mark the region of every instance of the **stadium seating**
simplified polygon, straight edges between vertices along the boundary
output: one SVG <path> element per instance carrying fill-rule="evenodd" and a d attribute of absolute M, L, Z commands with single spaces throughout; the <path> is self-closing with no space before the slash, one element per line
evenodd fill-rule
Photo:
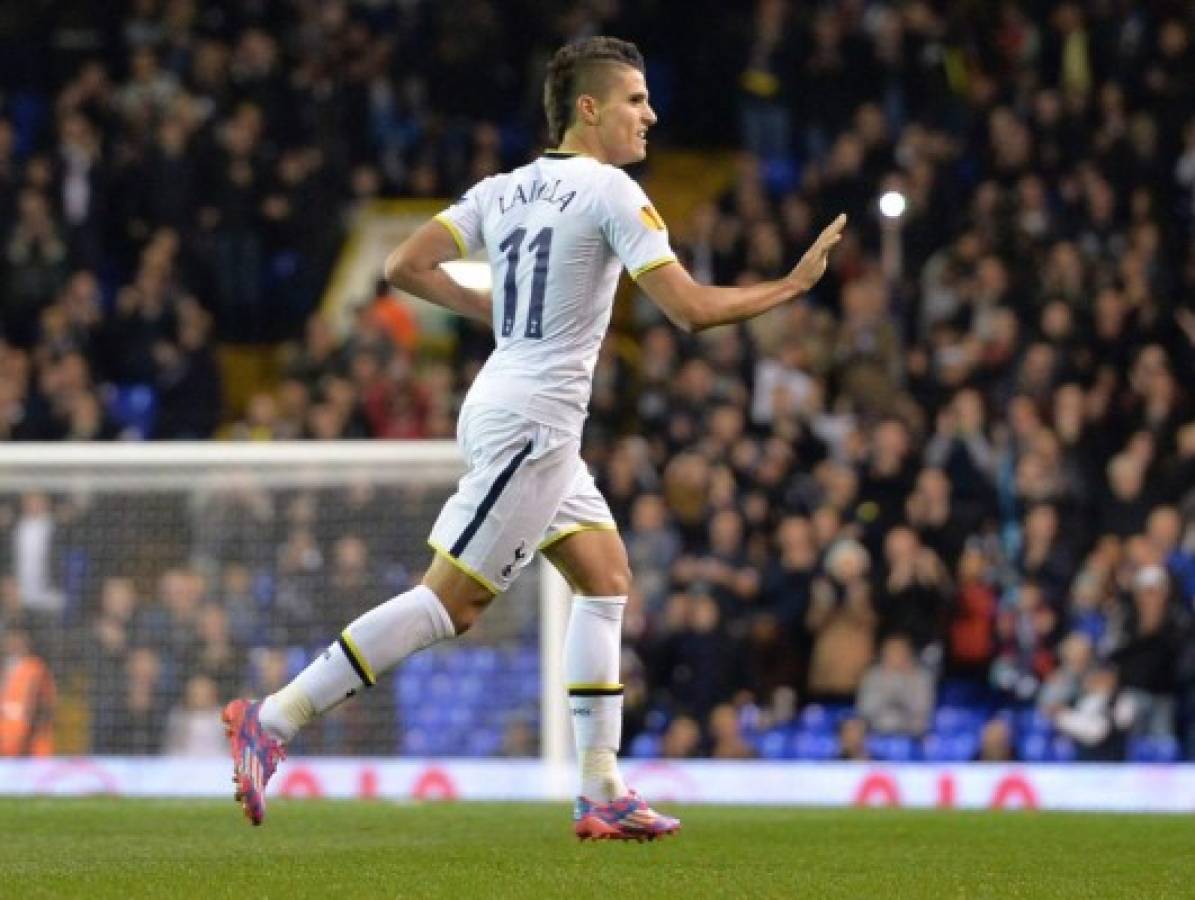
<path fill-rule="evenodd" d="M 153 436 L 157 410 L 157 394 L 151 386 L 143 384 L 111 385 L 106 396 L 106 410 L 126 437 L 138 440 L 146 440 Z"/>
<path fill-rule="evenodd" d="M 915 738 L 905 735 L 888 735 L 872 734 L 867 737 L 866 744 L 869 755 L 875 760 L 890 762 L 909 762 L 918 758 L 919 749 Z"/>
<path fill-rule="evenodd" d="M 1170 763 L 1177 762 L 1181 757 L 1181 748 L 1177 740 L 1172 737 L 1142 737 L 1129 740 L 1127 756 L 1129 761 L 1147 763 Z"/>
<path fill-rule="evenodd" d="M 407 726 L 400 750 L 406 756 L 441 755 L 475 757 L 498 755 L 502 751 L 504 731 L 514 720 L 537 716 L 540 684 L 538 647 L 518 646 L 503 648 L 461 646 L 450 652 L 431 652 L 414 656 L 400 669 L 394 685 L 401 718 Z"/>

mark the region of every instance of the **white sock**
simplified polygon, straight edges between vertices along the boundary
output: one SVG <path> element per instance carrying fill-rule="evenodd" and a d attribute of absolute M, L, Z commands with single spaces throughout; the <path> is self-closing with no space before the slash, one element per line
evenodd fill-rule
<path fill-rule="evenodd" d="M 456 634 L 448 613 L 435 593 L 422 584 L 368 611 L 350 624 L 333 644 L 312 662 L 289 684 L 263 701 L 259 716 L 263 727 L 279 740 L 288 741 L 307 723 L 355 694 L 361 687 L 371 687 L 378 678 L 413 653 Z"/>
<path fill-rule="evenodd" d="M 619 680 L 622 620 L 627 597 L 578 597 L 574 601 L 565 639 L 563 661 L 580 772 L 580 791 L 583 796 L 600 803 L 627 795 L 628 790 L 618 770 L 617 753 L 621 741 L 623 698 L 623 687 Z"/>

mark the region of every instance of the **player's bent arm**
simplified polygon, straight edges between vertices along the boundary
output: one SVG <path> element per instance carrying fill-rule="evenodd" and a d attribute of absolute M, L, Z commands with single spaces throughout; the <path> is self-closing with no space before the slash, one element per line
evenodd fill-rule
<path fill-rule="evenodd" d="M 384 265 L 384 277 L 390 285 L 459 314 L 489 325 L 492 320 L 492 301 L 489 293 L 464 287 L 451 278 L 441 267 L 442 263 L 459 258 L 460 252 L 455 239 L 446 226 L 434 219 L 421 226 L 388 255 Z"/>
<path fill-rule="evenodd" d="M 779 279 L 741 287 L 718 287 L 698 284 L 679 263 L 666 264 L 650 270 L 639 276 L 637 283 L 674 323 L 688 331 L 697 331 L 714 326 L 735 323 L 758 315 L 811 289 L 821 278 L 826 270 L 829 252 L 841 238 L 847 217 L 840 214 L 817 238 L 790 273 Z"/>
<path fill-rule="evenodd" d="M 719 287 L 702 285 L 694 281 L 682 265 L 671 262 L 641 275 L 636 283 L 674 324 L 688 332 L 694 332 L 715 326 L 737 322 L 756 316 L 802 293 L 802 288 L 789 276 L 776 280 L 743 287 Z"/>

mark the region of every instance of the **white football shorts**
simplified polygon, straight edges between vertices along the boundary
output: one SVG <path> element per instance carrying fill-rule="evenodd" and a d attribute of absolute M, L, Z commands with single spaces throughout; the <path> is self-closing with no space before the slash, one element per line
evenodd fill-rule
<path fill-rule="evenodd" d="M 505 591 L 536 552 L 574 533 L 589 530 L 617 530 L 613 516 L 580 455 L 580 438 L 563 431 L 493 407 L 467 406 L 461 411 L 456 438 L 469 468 L 446 503 L 432 529 L 428 545 L 494 593 Z"/>

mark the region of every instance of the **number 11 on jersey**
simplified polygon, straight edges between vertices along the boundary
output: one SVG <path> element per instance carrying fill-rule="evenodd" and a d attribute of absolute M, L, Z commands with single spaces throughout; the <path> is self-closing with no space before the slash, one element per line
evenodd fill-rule
<path fill-rule="evenodd" d="M 534 266 L 527 320 L 524 337 L 541 340 L 544 301 L 553 228 L 545 227 L 527 244 L 527 249 L 535 253 Z M 500 332 L 503 337 L 509 337 L 513 331 L 518 302 L 517 272 L 523 243 L 527 233 L 526 229 L 520 227 L 515 229 L 499 244 L 499 250 L 505 253 L 507 265 L 504 281 L 503 316 Z"/>

